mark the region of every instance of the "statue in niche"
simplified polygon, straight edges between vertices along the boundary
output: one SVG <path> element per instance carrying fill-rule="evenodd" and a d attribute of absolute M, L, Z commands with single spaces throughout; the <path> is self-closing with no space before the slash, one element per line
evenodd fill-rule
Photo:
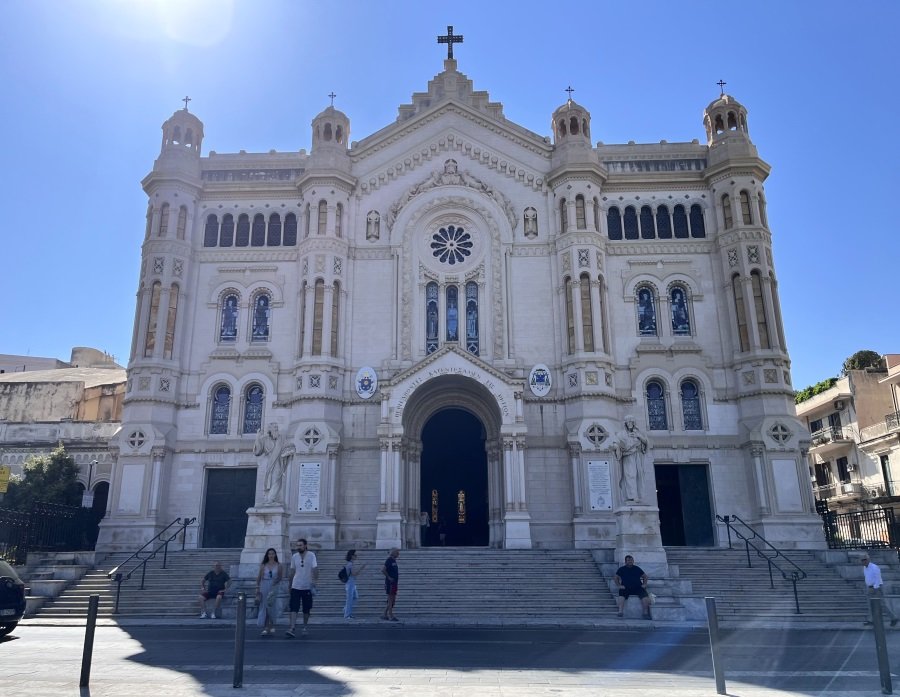
<path fill-rule="evenodd" d="M 538 221 L 536 208 L 529 207 L 524 210 L 524 233 L 527 239 L 534 239 L 538 234 Z"/>
<path fill-rule="evenodd" d="M 277 423 L 272 422 L 266 429 L 260 429 L 255 440 L 253 451 L 254 455 L 261 458 L 265 463 L 265 470 L 263 492 L 263 500 L 266 505 L 283 504 L 283 485 L 287 467 L 293 456 L 293 447 L 285 444 L 285 438 L 280 432 Z"/>
<path fill-rule="evenodd" d="M 377 241 L 380 237 L 380 215 L 377 211 L 373 210 L 367 214 L 366 223 L 366 237 L 367 241 Z"/>
<path fill-rule="evenodd" d="M 649 439 L 636 425 L 634 415 L 626 415 L 624 419 L 624 429 L 617 433 L 613 442 L 613 452 L 620 466 L 619 488 L 624 502 L 640 502 L 643 479 L 644 456 L 650 447 Z"/>

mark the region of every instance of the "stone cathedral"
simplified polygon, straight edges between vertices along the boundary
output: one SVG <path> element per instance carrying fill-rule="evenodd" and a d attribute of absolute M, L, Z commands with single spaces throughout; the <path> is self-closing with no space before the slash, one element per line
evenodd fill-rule
<path fill-rule="evenodd" d="M 149 199 L 122 428 L 112 442 L 114 462 L 107 515 L 97 548 L 133 550 L 178 517 L 197 517 L 188 530 L 187 547 L 255 548 L 262 527 L 325 549 L 451 546 L 636 549 L 661 550 L 664 545 L 708 546 L 726 543 L 715 515 L 738 515 L 775 544 L 796 548 L 823 546 L 804 456 L 809 436 L 795 415 L 763 183 L 770 170 L 751 140 L 747 109 L 724 91 L 702 111 L 706 142 L 594 144 L 590 111 L 570 97 L 550 114 L 551 136 L 537 134 L 505 119 L 503 107 L 458 69 L 451 44 L 443 69 L 399 109 L 394 123 L 352 142 L 350 117 L 330 105 L 312 119 L 309 152 L 203 153 L 204 124 L 186 106 L 163 123 L 160 153 L 142 184 Z"/>

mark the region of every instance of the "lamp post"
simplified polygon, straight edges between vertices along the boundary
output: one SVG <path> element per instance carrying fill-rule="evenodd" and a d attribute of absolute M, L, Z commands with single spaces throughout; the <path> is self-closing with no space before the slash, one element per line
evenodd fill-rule
<path fill-rule="evenodd" d="M 82 507 L 89 508 L 93 507 L 94 495 L 91 490 L 92 476 L 94 466 L 98 464 L 98 460 L 94 459 L 89 464 L 89 473 L 87 486 L 82 498 Z"/>

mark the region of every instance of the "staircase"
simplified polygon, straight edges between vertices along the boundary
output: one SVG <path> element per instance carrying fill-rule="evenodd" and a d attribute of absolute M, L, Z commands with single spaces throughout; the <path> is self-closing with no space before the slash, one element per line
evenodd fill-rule
<path fill-rule="evenodd" d="M 778 570 L 773 568 L 774 590 L 770 586 L 768 564 L 751 549 L 752 568 L 748 568 L 746 553 L 743 549 L 701 548 L 666 548 L 669 565 L 678 567 L 680 579 L 691 580 L 695 596 L 715 596 L 718 618 L 722 621 L 751 625 L 755 623 L 776 621 L 799 625 L 826 622 L 861 624 L 868 616 L 861 571 L 858 579 L 845 579 L 833 568 L 820 561 L 814 551 L 789 550 L 786 555 L 807 574 L 807 578 L 796 582 L 801 614 L 797 615 L 792 585 L 789 580 L 784 580 Z"/>

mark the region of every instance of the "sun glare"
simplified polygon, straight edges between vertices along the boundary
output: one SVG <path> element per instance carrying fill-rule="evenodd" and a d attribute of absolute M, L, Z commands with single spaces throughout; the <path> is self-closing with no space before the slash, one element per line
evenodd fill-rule
<path fill-rule="evenodd" d="M 148 39 L 163 39 L 182 44 L 200 47 L 209 47 L 221 43 L 230 32 L 234 13 L 234 0 L 105 0 L 110 14 L 109 18 L 118 30 L 128 35 Z"/>

